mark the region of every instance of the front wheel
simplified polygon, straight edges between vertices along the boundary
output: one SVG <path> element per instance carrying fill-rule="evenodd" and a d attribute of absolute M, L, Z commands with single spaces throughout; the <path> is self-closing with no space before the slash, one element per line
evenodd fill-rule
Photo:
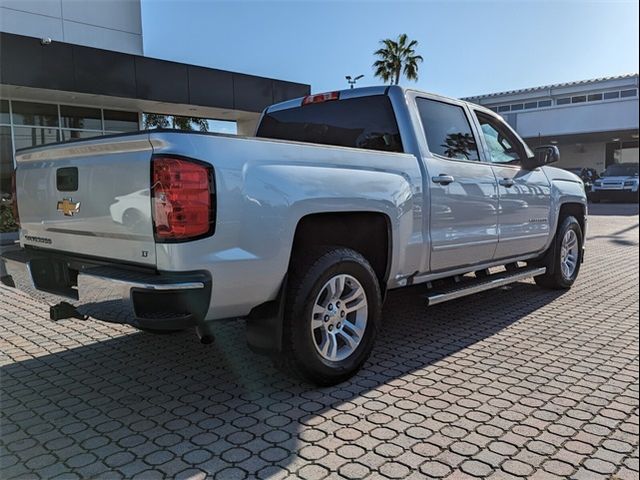
<path fill-rule="evenodd" d="M 331 385 L 344 381 L 358 371 L 371 353 L 380 321 L 381 311 L 381 293 L 376 274 L 365 258 L 351 249 L 331 247 L 309 254 L 305 252 L 304 259 L 295 258 L 291 269 L 284 316 L 282 353 L 276 360 L 277 365 L 317 385 Z"/>
<path fill-rule="evenodd" d="M 559 289 L 569 289 L 574 284 L 580 270 L 583 241 L 583 234 L 579 223 L 576 218 L 572 216 L 568 216 L 563 220 L 558 229 L 553 244 L 551 248 L 555 248 L 555 254 L 551 256 L 554 265 L 547 265 L 548 272 L 535 278 L 536 283 L 544 288 Z"/>

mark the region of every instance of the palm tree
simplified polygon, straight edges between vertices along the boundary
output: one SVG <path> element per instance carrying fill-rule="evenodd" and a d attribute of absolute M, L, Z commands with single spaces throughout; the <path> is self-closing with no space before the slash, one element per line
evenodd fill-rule
<path fill-rule="evenodd" d="M 422 56 L 416 54 L 415 49 L 418 44 L 417 40 L 408 41 L 407 35 L 403 33 L 399 35 L 396 41 L 389 39 L 385 39 L 380 42 L 383 46 L 373 54 L 380 58 L 374 62 L 375 76 L 379 77 L 385 82 L 398 85 L 402 73 L 409 80 L 417 81 L 418 77 L 418 64 L 423 61 Z"/>

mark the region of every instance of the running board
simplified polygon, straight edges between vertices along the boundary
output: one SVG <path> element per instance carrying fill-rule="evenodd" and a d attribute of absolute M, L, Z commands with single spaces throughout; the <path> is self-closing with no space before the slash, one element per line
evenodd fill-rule
<path fill-rule="evenodd" d="M 472 280 L 466 285 L 454 287 L 450 289 L 440 291 L 430 292 L 426 295 L 428 306 L 434 305 L 473 294 L 503 286 L 512 283 L 544 274 L 547 271 L 545 266 L 540 268 L 521 268 L 517 270 L 498 273 L 485 277 L 480 280 Z"/>

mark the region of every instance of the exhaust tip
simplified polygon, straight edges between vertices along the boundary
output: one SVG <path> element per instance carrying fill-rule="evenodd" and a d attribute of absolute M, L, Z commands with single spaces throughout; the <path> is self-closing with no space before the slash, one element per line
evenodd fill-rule
<path fill-rule="evenodd" d="M 208 345 L 213 343 L 215 339 L 213 334 L 209 327 L 205 325 L 198 325 L 196 328 L 196 332 L 200 340 L 201 344 Z"/>

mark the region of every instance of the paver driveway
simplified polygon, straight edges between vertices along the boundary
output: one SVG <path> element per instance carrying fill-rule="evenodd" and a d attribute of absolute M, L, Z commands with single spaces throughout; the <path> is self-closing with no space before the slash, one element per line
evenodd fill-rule
<path fill-rule="evenodd" d="M 1 477 L 82 478 L 195 478 L 206 475 L 222 478 L 263 477 L 417 478 L 421 477 L 510 476 L 597 478 L 638 478 L 638 218 L 636 206 L 596 205 L 591 212 L 587 260 L 575 289 L 565 293 L 540 290 L 530 281 L 425 310 L 419 287 L 390 293 L 385 309 L 384 327 L 373 356 L 362 372 L 351 381 L 334 388 L 317 389 L 297 383 L 275 371 L 264 358 L 250 353 L 244 343 L 242 321 L 221 322 L 215 345 L 201 346 L 191 332 L 166 337 L 139 333 L 132 328 L 89 321 L 49 322 L 45 307 L 10 289 L 0 289 L 2 418 Z"/>

